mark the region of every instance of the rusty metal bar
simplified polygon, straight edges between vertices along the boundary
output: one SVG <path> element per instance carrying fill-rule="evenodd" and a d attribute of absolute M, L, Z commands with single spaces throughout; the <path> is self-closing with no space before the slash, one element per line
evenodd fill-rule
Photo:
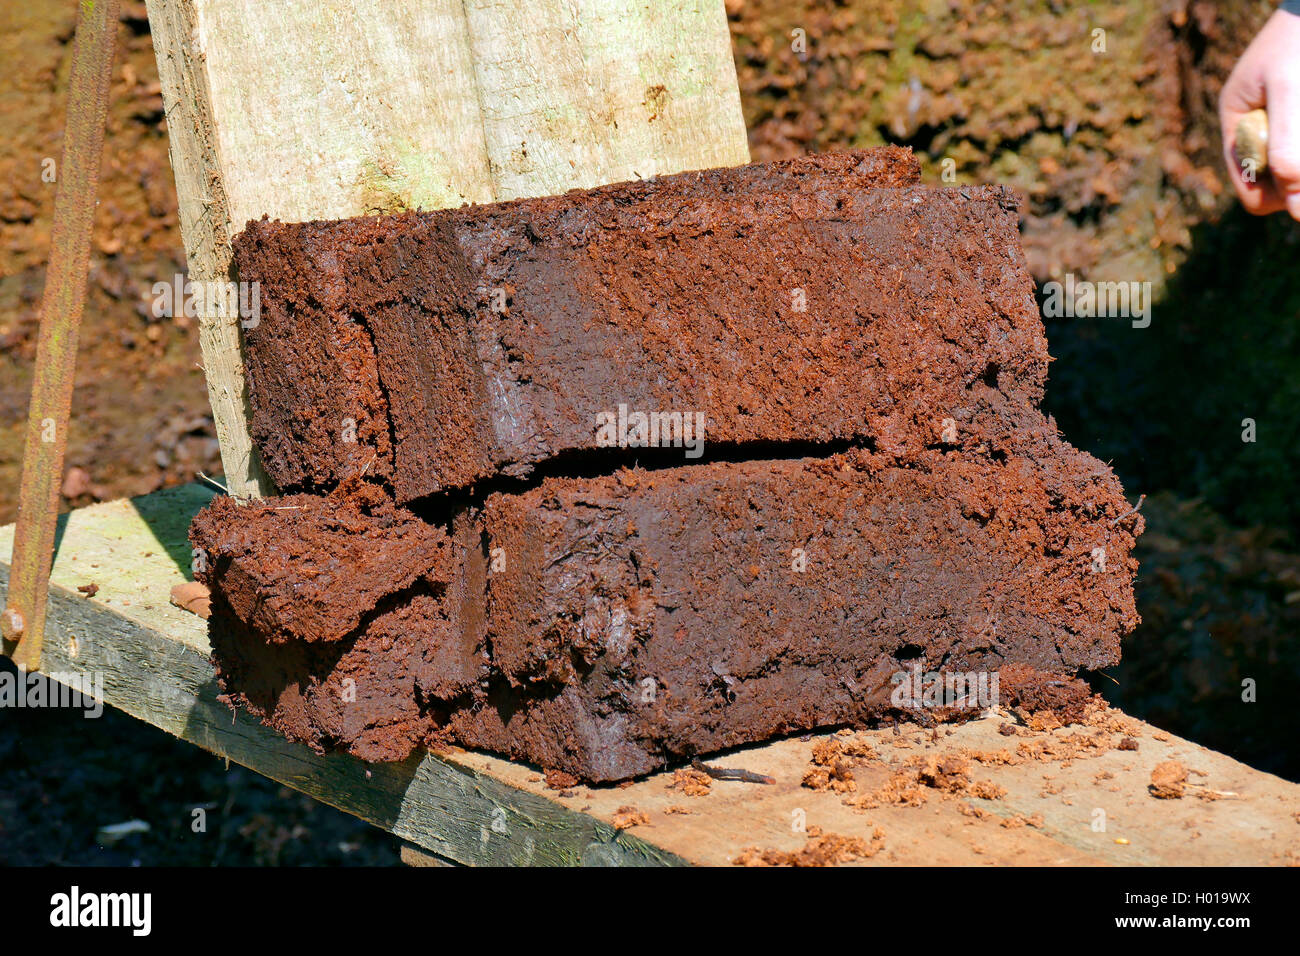
<path fill-rule="evenodd" d="M 4 652 L 29 672 L 40 668 L 48 589 L 56 531 L 60 481 L 66 448 L 79 328 L 85 301 L 91 235 L 102 152 L 120 0 L 79 0 L 64 141 L 55 203 L 51 249 L 44 288 L 31 401 L 29 410 L 14 547 L 6 609 L 0 618 Z"/>

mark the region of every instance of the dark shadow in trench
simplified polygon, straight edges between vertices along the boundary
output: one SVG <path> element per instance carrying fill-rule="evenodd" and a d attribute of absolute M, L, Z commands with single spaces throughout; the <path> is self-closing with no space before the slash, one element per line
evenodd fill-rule
<path fill-rule="evenodd" d="M 1194 232 L 1193 251 L 1154 307 L 1150 327 L 1138 330 L 1121 318 L 1059 319 L 1046 321 L 1053 362 L 1045 405 L 1070 441 L 1113 465 L 1132 501 L 1146 493 L 1147 532 L 1139 542 L 1137 600 L 1143 623 L 1126 641 L 1120 666 L 1094 680 L 1094 687 L 1133 715 L 1289 779 L 1300 780 L 1300 749 L 1292 745 L 1300 724 L 1291 696 L 1300 676 L 1300 498 L 1294 493 L 1300 467 L 1300 226 L 1282 216 L 1260 220 L 1235 209 L 1217 223 L 1204 223 Z"/>

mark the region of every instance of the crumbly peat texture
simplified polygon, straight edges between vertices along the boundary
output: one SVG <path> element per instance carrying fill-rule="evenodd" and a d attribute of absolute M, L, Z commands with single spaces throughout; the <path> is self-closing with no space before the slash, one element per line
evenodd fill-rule
<path fill-rule="evenodd" d="M 1127 509 L 1114 476 L 1092 458 L 1061 444 L 1053 465 L 928 450 L 904 468 L 887 456 L 859 451 L 817 458 L 626 470 L 596 478 L 551 478 L 523 494 L 494 494 L 458 515 L 465 545 L 447 588 L 397 602 L 330 649 L 305 644 L 273 645 L 244 628 L 227 642 L 213 640 L 219 662 L 235 654 L 244 670 L 223 670 L 223 688 L 237 691 L 280 731 L 318 746 L 337 745 L 376 760 L 375 720 L 384 715 L 387 752 L 403 754 L 444 724 L 456 740 L 595 781 L 625 780 L 678 759 L 818 726 L 858 722 L 890 708 L 894 674 L 919 664 L 924 670 L 995 671 L 1010 661 L 1052 674 L 1107 666 L 1119 660 L 1119 635 L 1135 625 L 1130 554 L 1139 517 L 1113 524 Z M 349 674 L 364 693 L 353 707 L 338 703 L 337 684 Z M 426 720 L 389 715 L 399 701 Z M 213 618 L 223 618 L 229 602 L 217 599 Z M 456 620 L 483 628 L 457 635 Z M 1096 567 L 1096 548 L 1106 551 L 1105 570 Z M 439 686 L 441 674 L 460 678 Z"/>
<path fill-rule="evenodd" d="M 231 611 L 271 643 L 337 641 L 356 629 L 365 615 L 404 592 L 447 582 L 451 573 L 452 556 L 447 535 L 394 504 L 373 487 L 361 487 L 356 495 L 327 498 L 304 495 L 265 500 L 241 508 L 228 498 L 218 498 L 195 518 L 190 535 L 196 544 L 195 575 L 222 598 Z"/>
<path fill-rule="evenodd" d="M 524 495 L 492 495 L 483 508 L 488 539 L 516 565 L 490 578 L 487 615 L 494 674 L 486 701 L 453 713 L 451 731 L 464 745 L 492 750 L 594 781 L 618 780 L 648 772 L 672 761 L 814 727 L 857 722 L 890 709 L 895 675 L 918 664 L 923 671 L 992 672 L 1011 661 L 1053 674 L 1109 666 L 1119 659 L 1119 634 L 1134 627 L 1132 530 L 1108 524 L 1127 509 L 1114 478 L 1093 459 L 1071 450 L 1048 469 L 1021 458 L 999 463 L 930 451 L 905 469 L 876 454 L 852 453 L 829 458 L 719 464 L 654 471 L 629 471 L 595 480 L 552 479 Z M 1107 571 L 1094 571 L 1093 548 L 1107 551 Z"/>
<path fill-rule="evenodd" d="M 223 700 L 246 709 L 289 739 L 305 743 L 320 753 L 337 747 L 370 762 L 403 760 L 417 747 L 434 740 L 447 715 L 430 710 L 423 702 L 429 686 L 446 684 L 443 649 L 459 639 L 439 600 L 421 594 L 391 613 L 374 616 L 358 634 L 343 642 L 270 644 L 226 609 L 214 604 L 209 632 Z"/>
<path fill-rule="evenodd" d="M 262 283 L 262 320 L 246 333 L 255 433 L 270 475 L 293 495 L 239 507 L 221 498 L 196 518 L 191 534 L 212 599 L 212 642 L 223 693 L 292 739 L 374 760 L 400 760 L 423 743 L 454 740 L 594 782 L 624 780 L 686 758 L 813 727 L 858 723 L 895 708 L 900 671 L 1007 672 L 1010 686 L 1117 663 L 1120 637 L 1135 626 L 1132 546 L 1142 527 L 1110 469 L 1064 442 L 1039 409 L 1049 357 L 1018 242 L 1015 198 L 1002 188 L 924 189 L 910 153 L 887 149 L 680 175 L 519 202 L 333 223 L 253 223 L 235 243 L 241 278 Z M 638 467 L 599 441 L 598 415 L 632 411 L 705 414 L 704 457 L 684 460 L 684 448 L 637 448 Z"/>
<path fill-rule="evenodd" d="M 217 498 L 194 519 L 190 534 L 196 556 L 196 577 L 212 590 L 210 633 L 219 683 L 228 702 L 242 705 L 286 736 L 322 750 L 337 746 L 372 762 L 402 759 L 445 724 L 448 711 L 487 680 L 483 617 L 485 572 L 478 541 L 464 521 L 446 530 L 425 522 L 378 494 L 377 487 L 352 485 L 347 495 L 277 497 L 237 507 L 229 498 Z"/>
<path fill-rule="evenodd" d="M 918 170 L 909 152 L 886 149 L 669 177 L 508 203 L 344 222 L 252 223 L 235 243 L 241 278 L 261 283 L 262 321 L 246 332 L 254 432 L 276 485 L 286 490 L 322 487 L 362 471 L 387 481 L 400 502 L 466 486 L 498 474 L 525 476 L 536 466 L 598 451 L 607 440 L 598 423 L 620 409 L 702 416 L 707 443 L 735 450 L 784 443 L 871 442 L 891 454 L 937 442 L 945 416 L 987 410 L 1009 436 L 1042 394 L 1049 358 L 1018 243 L 1016 198 L 1004 188 L 929 189 L 915 185 Z M 681 457 L 682 448 L 645 448 L 642 456 Z"/>

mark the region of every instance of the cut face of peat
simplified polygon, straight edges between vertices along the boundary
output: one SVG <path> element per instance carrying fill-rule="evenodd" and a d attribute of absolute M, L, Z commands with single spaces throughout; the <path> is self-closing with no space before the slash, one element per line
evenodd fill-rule
<path fill-rule="evenodd" d="M 1017 200 L 1004 188 L 937 190 L 916 186 L 915 162 L 907 152 L 887 149 L 677 176 L 517 202 L 384 218 L 299 224 L 253 223 L 234 243 L 241 276 L 261 282 L 262 322 L 246 333 L 254 428 L 269 471 L 280 489 L 324 488 L 360 471 L 385 481 L 403 502 L 503 475 L 521 476 L 555 459 L 609 447 L 610 435 L 647 449 L 651 421 L 705 422 L 710 447 L 868 441 L 888 452 L 921 449 L 939 440 L 942 420 L 990 407 L 1007 435 L 1041 397 L 1048 361 L 1041 323 L 1019 250 Z M 672 464 L 682 461 L 675 436 L 657 453 Z"/>
<path fill-rule="evenodd" d="M 928 451 L 907 468 L 877 454 L 854 452 L 818 459 L 708 464 L 580 479 L 548 479 L 524 494 L 496 494 L 456 515 L 462 547 L 445 588 L 397 601 L 331 646 L 276 645 L 244 629 L 228 645 L 216 640 L 218 661 L 236 658 L 240 672 L 223 665 L 223 683 L 286 734 L 317 746 L 340 745 L 359 755 L 401 754 L 442 729 L 455 740 L 597 781 L 625 779 L 683 758 L 799 730 L 863 720 L 893 708 L 899 677 L 919 667 L 993 674 L 1008 661 L 1059 674 L 1116 663 L 1119 636 L 1136 623 L 1132 592 L 1134 525 L 1110 523 L 1127 508 L 1115 480 L 1098 462 L 1061 444 L 1053 469 Z M 301 534 L 270 502 L 229 511 L 223 521 Z M 372 538 L 360 532 L 354 544 L 333 540 L 340 562 L 361 563 Z M 1104 573 L 1095 572 L 1091 556 L 1097 546 L 1111 555 Z M 340 702 L 342 674 L 356 681 L 354 701 Z M 375 748 L 375 721 L 383 714 L 387 751 Z M 299 589 L 291 573 L 277 581 L 287 594 Z M 387 714 L 399 704 L 421 719 Z M 318 498 L 320 510 L 335 511 L 340 503 Z"/>
<path fill-rule="evenodd" d="M 980 708 L 983 692 L 1115 664 L 1122 636 L 1135 626 L 1132 547 L 1143 525 L 1109 468 L 1066 443 L 1039 409 L 1049 357 L 1018 242 L 1015 198 L 1002 188 L 924 189 L 910 153 L 888 149 L 697 173 L 491 206 L 331 223 L 253 223 L 235 244 L 242 278 L 261 283 L 262 322 L 246 331 L 256 436 L 268 471 L 292 495 L 242 506 L 219 500 L 197 517 L 190 533 L 212 596 L 212 646 L 224 695 L 294 740 L 375 760 L 398 760 L 428 742 L 456 741 L 596 782 L 619 781 L 726 748 L 889 713 Z"/>
<path fill-rule="evenodd" d="M 1126 508 L 1115 481 L 1089 457 L 1062 447 L 1056 468 L 1039 472 L 1022 459 L 1000 463 L 929 452 L 905 469 L 883 456 L 855 452 L 823 459 L 712 464 L 578 481 L 549 480 L 525 495 L 492 495 L 483 506 L 486 535 L 514 564 L 489 578 L 487 619 L 494 674 L 486 700 L 454 713 L 451 728 L 458 740 L 592 780 L 619 780 L 655 769 L 671 761 L 813 727 L 856 722 L 890 709 L 903 649 L 919 645 L 928 666 L 964 672 L 994 672 L 1011 660 L 1051 673 L 1103 667 L 1119 661 L 1119 634 L 1136 624 L 1131 585 L 1133 534 L 1104 520 Z M 1112 555 L 1108 574 L 1093 573 L 1089 553 L 1100 545 Z"/>

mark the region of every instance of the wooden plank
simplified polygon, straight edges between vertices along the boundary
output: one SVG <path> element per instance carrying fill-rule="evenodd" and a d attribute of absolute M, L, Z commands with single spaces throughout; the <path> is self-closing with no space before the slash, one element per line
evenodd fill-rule
<path fill-rule="evenodd" d="M 623 179 L 748 161 L 747 143 L 722 0 L 521 0 L 509 3 L 455 0 L 321 2 L 317 0 L 147 0 L 167 117 L 171 152 L 191 280 L 205 282 L 230 279 L 230 239 L 249 220 L 266 215 L 285 220 L 328 219 L 542 194 Z M 208 304 L 198 319 L 205 369 L 228 488 L 239 497 L 272 491 L 248 434 L 248 407 L 237 312 Z"/>
<path fill-rule="evenodd" d="M 435 854 L 466 864 L 570 865 L 593 859 L 621 865 L 676 864 L 674 856 L 544 797 L 518 790 L 477 770 L 431 754 L 401 763 L 369 766 L 343 755 L 322 756 L 289 742 L 216 700 L 217 687 L 208 656 L 205 622 L 168 604 L 170 588 L 184 579 L 190 551 L 183 535 L 195 508 L 210 497 L 202 488 L 190 486 L 131 501 L 120 501 L 75 512 L 65 524 L 54 571 L 43 672 L 72 686 L 102 686 L 103 701 L 170 733 L 368 821 Z M 0 595 L 7 587 L 12 525 L 0 530 Z M 101 589 L 91 600 L 71 589 L 92 581 Z"/>
<path fill-rule="evenodd" d="M 469 34 L 496 200 L 551 194 L 686 170 L 746 164 L 749 154 L 724 5 L 716 0 L 526 0 L 466 0 Z"/>
<path fill-rule="evenodd" d="M 217 703 L 204 622 L 168 604 L 169 589 L 187 578 L 189 520 L 211 493 L 194 485 L 74 511 L 64 522 L 52 579 L 45 669 L 69 683 L 100 673 L 106 703 L 386 829 L 435 856 L 462 863 L 603 864 L 729 864 L 748 846 L 793 852 L 808 839 L 795 824 L 866 838 L 879 826 L 884 832 L 884 849 L 867 864 L 1007 864 L 1264 865 L 1300 860 L 1299 787 L 1136 721 L 1130 726 L 1139 750 L 1097 749 L 1097 756 L 1025 761 L 1009 766 L 975 766 L 973 775 L 1006 788 L 1002 800 L 931 797 L 923 807 L 886 806 L 864 812 L 847 805 L 842 795 L 801 787 L 813 746 L 831 736 L 825 733 L 741 749 L 714 761 L 775 776 L 776 786 L 715 782 L 708 797 L 690 797 L 672 788 L 673 773 L 659 774 L 625 787 L 576 788 L 566 797 L 546 788 L 538 770 L 484 754 L 460 752 L 368 767 L 349 757 L 315 755 Z M 1090 729 L 1071 727 L 1027 737 L 1002 737 L 997 717 L 931 730 L 871 731 L 863 734 L 882 758 L 855 769 L 860 793 L 882 786 L 894 768 L 913 755 L 1014 750 L 1021 741 L 1056 744 Z M 1155 800 L 1146 791 L 1153 767 L 1172 758 L 1201 774 L 1184 800 Z M 650 823 L 618 834 L 611 825 L 621 808 L 631 806 L 645 813 Z M 8 561 L 14 529 L 0 527 L 0 562 Z M 1002 827 L 1001 819 L 1041 816 L 1040 826 Z M 989 811 L 987 820 L 965 815 L 963 804 Z M 74 589 L 92 582 L 100 589 L 89 599 Z M 7 565 L 0 563 L 0 594 L 7 585 Z M 1094 828 L 1100 811 L 1108 823 L 1104 832 Z"/>
<path fill-rule="evenodd" d="M 148 0 L 148 13 L 164 99 L 171 163 L 177 188 L 179 220 L 187 257 L 189 280 L 198 283 L 227 279 L 231 268 L 231 217 L 211 120 L 211 107 L 205 63 L 197 53 L 197 19 L 191 4 L 169 0 Z M 237 317 L 206 308 L 197 316 L 206 382 L 225 473 L 234 495 L 259 495 L 273 490 L 248 434 L 249 408 Z"/>

